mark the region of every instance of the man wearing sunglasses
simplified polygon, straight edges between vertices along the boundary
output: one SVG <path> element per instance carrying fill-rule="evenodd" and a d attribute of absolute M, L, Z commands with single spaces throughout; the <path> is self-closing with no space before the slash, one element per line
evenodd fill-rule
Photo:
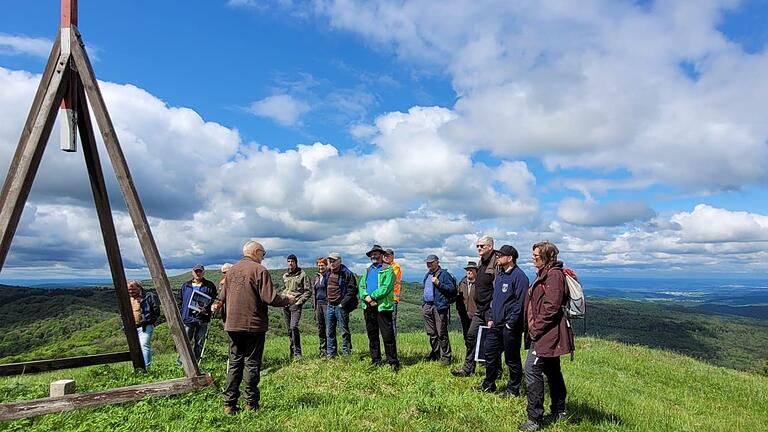
<path fill-rule="evenodd" d="M 479 327 L 487 324 L 493 292 L 493 288 L 496 272 L 497 261 L 499 254 L 494 248 L 494 239 L 487 235 L 480 238 L 476 243 L 476 247 L 480 260 L 476 274 L 475 289 L 475 302 L 476 310 L 475 314 L 472 318 L 467 334 L 466 346 L 475 346 Z M 465 377 L 472 375 L 475 371 L 476 363 L 474 359 L 474 350 L 467 350 L 465 361 L 462 367 L 451 371 L 454 376 Z M 484 347 L 481 347 L 481 352 L 484 352 Z"/>

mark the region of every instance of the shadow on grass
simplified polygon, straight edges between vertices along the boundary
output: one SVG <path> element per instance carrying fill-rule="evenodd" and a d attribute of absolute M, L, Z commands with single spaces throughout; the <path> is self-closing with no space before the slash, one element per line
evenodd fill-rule
<path fill-rule="evenodd" d="M 581 402 L 569 403 L 567 404 L 568 418 L 568 423 L 573 424 L 578 424 L 583 422 L 587 422 L 591 424 L 602 424 L 606 423 L 614 425 L 620 425 L 623 423 L 621 419 L 617 414 L 605 411 L 599 408 Z"/>

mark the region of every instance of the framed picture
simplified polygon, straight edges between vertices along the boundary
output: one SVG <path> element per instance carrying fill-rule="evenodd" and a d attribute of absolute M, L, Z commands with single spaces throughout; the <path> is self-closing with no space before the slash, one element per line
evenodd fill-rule
<path fill-rule="evenodd" d="M 475 362 L 485 362 L 485 351 L 483 347 L 490 327 L 486 326 L 479 326 L 478 329 L 478 333 L 476 341 L 475 354 Z"/>
<path fill-rule="evenodd" d="M 212 298 L 208 295 L 197 290 L 193 290 L 192 294 L 189 301 L 188 306 L 189 309 L 199 313 L 206 313 L 208 307 L 212 302 Z"/>

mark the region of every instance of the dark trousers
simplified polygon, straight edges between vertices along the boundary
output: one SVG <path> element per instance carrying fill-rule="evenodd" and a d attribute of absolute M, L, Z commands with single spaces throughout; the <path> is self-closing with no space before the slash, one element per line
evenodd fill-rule
<path fill-rule="evenodd" d="M 504 353 L 505 363 L 507 367 L 509 375 L 506 391 L 519 394 L 523 371 L 520 353 L 522 338 L 522 329 L 510 329 L 503 325 L 501 326 L 495 326 L 491 328 L 485 342 L 486 372 L 485 378 L 483 384 L 485 388 L 495 389 L 495 382 L 497 377 L 501 375 L 501 354 Z"/>
<path fill-rule="evenodd" d="M 398 308 L 399 302 L 394 302 L 394 307 L 392 315 L 393 328 L 393 332 L 396 338 L 397 334 L 397 318 Z"/>
<path fill-rule="evenodd" d="M 392 321 L 392 311 L 386 311 L 379 312 L 376 306 L 368 306 L 364 311 L 367 335 L 369 340 L 369 347 L 372 363 L 378 364 L 381 363 L 381 353 L 379 335 L 380 334 L 383 341 L 388 364 L 394 366 L 399 366 L 399 361 L 397 355 L 396 343 Z"/>
<path fill-rule="evenodd" d="M 302 305 L 292 305 L 283 308 L 283 313 L 285 322 L 288 332 L 290 343 L 290 356 L 301 356 L 302 352 L 299 327 L 299 323 L 301 318 L 302 309 Z"/>
<path fill-rule="evenodd" d="M 466 307 L 462 301 L 456 301 L 456 309 L 461 323 L 464 340 L 466 341 L 468 333 L 471 323 L 471 318 L 468 314 Z"/>
<path fill-rule="evenodd" d="M 324 357 L 328 355 L 327 348 L 327 333 L 326 329 L 327 311 L 327 303 L 317 303 L 315 306 L 314 314 L 317 325 L 319 342 L 319 356 Z"/>
<path fill-rule="evenodd" d="M 223 393 L 225 406 L 236 407 L 240 394 L 239 386 L 245 375 L 245 400 L 247 405 L 257 406 L 260 398 L 258 386 L 260 381 L 260 372 L 265 340 L 265 332 L 227 332 L 230 339 L 226 389 Z"/>
<path fill-rule="evenodd" d="M 351 332 L 349 326 L 349 314 L 340 305 L 328 305 L 326 329 L 327 333 L 327 356 L 334 357 L 338 355 L 337 346 L 337 325 L 341 327 L 342 345 L 342 353 L 345 357 L 350 355 L 352 350 Z"/>
<path fill-rule="evenodd" d="M 452 357 L 451 347 L 448 335 L 448 325 L 450 310 L 438 311 L 433 303 L 425 303 L 421 306 L 425 325 L 425 329 L 428 336 L 431 349 L 429 358 L 434 360 L 441 359 L 446 361 L 450 361 Z"/>
<path fill-rule="evenodd" d="M 476 367 L 475 356 L 475 351 L 477 340 L 477 336 L 479 327 L 487 324 L 483 319 L 477 316 L 472 316 L 468 330 L 465 337 L 466 355 L 464 363 L 462 367 L 463 370 L 468 373 L 474 373 Z"/>
<path fill-rule="evenodd" d="M 529 419 L 538 422 L 542 421 L 544 413 L 544 376 L 546 376 L 550 388 L 551 408 L 551 412 L 556 413 L 565 412 L 565 405 L 567 392 L 560 366 L 560 357 L 538 357 L 531 348 L 528 354 L 526 361 L 525 368 L 527 400 L 527 414 Z"/>

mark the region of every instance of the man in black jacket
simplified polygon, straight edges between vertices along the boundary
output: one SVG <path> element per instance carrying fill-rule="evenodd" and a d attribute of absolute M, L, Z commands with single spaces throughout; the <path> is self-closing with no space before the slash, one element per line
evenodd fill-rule
<path fill-rule="evenodd" d="M 192 347 L 196 362 L 200 362 L 212 314 L 212 305 L 218 294 L 218 290 L 213 282 L 204 278 L 205 270 L 202 264 L 196 264 L 192 270 L 192 279 L 182 284 L 177 301 L 187 337 Z M 177 365 L 181 365 L 181 360 L 177 357 Z"/>
<path fill-rule="evenodd" d="M 476 344 L 476 339 L 479 327 L 487 324 L 491 300 L 493 292 L 493 287 L 496 271 L 498 252 L 494 250 L 494 239 L 489 236 L 483 236 L 477 241 L 476 245 L 480 261 L 476 274 L 475 291 L 475 301 L 476 311 L 474 316 L 472 317 L 468 331 L 468 339 L 467 344 Z M 473 351 L 469 351 L 462 367 L 451 371 L 454 376 L 465 377 L 472 375 L 475 371 L 476 364 Z M 480 346 L 481 352 L 484 352 L 484 348 Z"/>

